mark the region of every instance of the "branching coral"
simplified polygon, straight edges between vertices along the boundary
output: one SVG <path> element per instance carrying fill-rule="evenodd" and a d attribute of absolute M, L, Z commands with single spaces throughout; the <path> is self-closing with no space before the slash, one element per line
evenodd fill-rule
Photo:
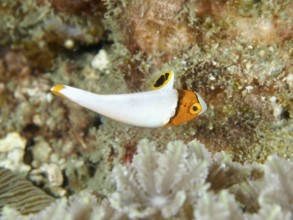
<path fill-rule="evenodd" d="M 116 167 L 113 172 L 117 188 L 117 191 L 111 195 L 110 200 L 112 206 L 124 213 L 128 213 L 130 218 L 138 218 L 146 217 L 153 214 L 160 213 L 164 218 L 168 218 L 174 215 L 176 215 L 189 195 L 195 194 L 199 194 L 206 189 L 203 181 L 207 175 L 207 161 L 197 158 L 194 152 L 189 152 L 186 146 L 180 141 L 170 143 L 165 154 L 156 152 L 155 145 L 143 139 L 138 146 L 138 154 L 134 157 L 133 162 L 129 167 Z"/>
<path fill-rule="evenodd" d="M 234 162 L 223 153 L 213 156 L 206 150 L 204 145 L 195 140 L 187 144 L 180 141 L 170 142 L 164 152 L 157 151 L 155 143 L 144 139 L 139 142 L 137 153 L 134 157 L 132 163 L 124 166 L 118 165 L 114 167 L 112 177 L 116 185 L 116 190 L 101 202 L 90 192 L 81 192 L 67 199 L 63 198 L 36 214 L 31 214 L 27 216 L 23 216 L 13 209 L 5 206 L 3 210 L 3 219 L 8 219 L 12 216 L 16 219 L 42 220 L 67 218 L 72 219 L 97 219 L 101 220 L 112 219 L 192 219 L 207 220 L 216 218 L 222 220 L 231 219 L 243 219 L 248 220 L 271 219 L 276 220 L 281 219 L 288 220 L 292 219 L 292 189 L 290 184 L 292 180 L 292 162 L 283 160 L 277 156 L 271 156 L 264 165 L 242 165 Z M 215 188 L 215 181 L 222 182 L 230 178 L 239 180 L 233 186 L 220 184 Z M 256 200 L 260 203 L 252 203 L 256 208 L 246 208 L 252 201 L 239 198 L 239 191 L 243 192 L 241 196 Z M 215 179 L 207 178 L 216 170 L 223 175 L 217 175 Z M 252 175 L 263 171 L 265 175 Z M 254 198 L 247 192 L 255 192 Z M 256 189 L 260 193 L 255 193 Z"/>
<path fill-rule="evenodd" d="M 229 193 L 225 190 L 224 190 L 217 194 L 211 193 L 213 192 L 208 192 L 204 195 L 202 199 L 200 199 L 194 210 L 194 215 L 195 219 L 204 220 L 216 219 L 221 220 L 230 220 L 237 219 L 241 220 L 245 218 L 242 214 L 242 211 L 240 210 L 236 200 L 235 200 L 234 196 Z"/>
<path fill-rule="evenodd" d="M 193 218 L 200 219 L 212 219 L 216 217 L 220 219 L 259 219 L 263 216 L 277 218 L 290 219 L 291 214 L 287 211 L 292 209 L 292 197 L 289 185 L 292 175 L 288 172 L 293 164 L 275 156 L 264 165 L 256 164 L 243 164 L 232 162 L 230 157 L 223 153 L 217 153 L 212 157 L 202 144 L 195 140 L 186 145 L 179 141 L 169 143 L 166 153 L 160 153 L 155 150 L 153 143 L 143 139 L 138 146 L 138 153 L 134 156 L 133 163 L 127 167 L 116 166 L 113 173 L 117 189 L 109 198 L 111 206 L 131 218 L 148 218 L 156 216 L 156 218 L 187 219 Z M 269 200 L 262 199 L 270 194 L 270 189 L 275 189 L 279 186 L 279 197 Z M 280 189 L 281 185 L 285 185 L 284 190 Z M 272 179 L 272 173 L 277 176 Z M 268 213 L 268 206 L 272 208 Z M 286 177 L 281 174 L 286 173 Z"/>
<path fill-rule="evenodd" d="M 293 189 L 292 185 L 293 181 L 293 166 L 292 162 L 286 160 L 281 158 L 275 155 L 269 157 L 265 167 L 265 172 L 266 174 L 264 180 L 264 187 L 261 192 L 259 200 L 261 205 L 269 204 L 274 205 L 278 204 L 282 209 L 287 211 L 293 213 Z"/>
<path fill-rule="evenodd" d="M 255 220 L 270 219 L 276 219 L 274 220 L 283 219 L 288 219 L 288 220 L 293 218 L 293 190 L 292 186 L 293 178 L 293 165 L 292 161 L 281 158 L 275 155 L 271 155 L 268 159 L 264 166 L 264 170 L 265 174 L 262 182 L 260 182 L 259 195 L 258 199 L 260 206 L 260 208 L 257 214 L 247 215 L 247 219 Z"/>

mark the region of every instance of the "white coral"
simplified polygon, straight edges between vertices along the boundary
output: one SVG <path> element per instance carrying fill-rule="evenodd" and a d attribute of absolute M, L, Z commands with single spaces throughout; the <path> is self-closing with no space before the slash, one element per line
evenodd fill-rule
<path fill-rule="evenodd" d="M 20 136 L 21 135 L 15 132 L 12 132 L 7 134 L 5 138 L 1 139 L 0 140 L 0 167 L 3 167 L 12 170 L 16 170 L 22 172 L 27 172 L 31 169 L 30 168 L 29 166 L 23 163 L 23 159 L 26 143 L 26 139 Z"/>
<path fill-rule="evenodd" d="M 249 215 L 250 214 L 246 214 L 246 218 L 244 219 L 251 220 L 262 220 L 266 219 L 271 220 L 292 220 L 293 218 L 293 214 L 289 212 L 284 212 L 286 211 L 282 210 L 281 206 L 277 205 L 264 205 L 260 210 L 258 213 Z"/>
<path fill-rule="evenodd" d="M 195 140 L 186 145 L 181 141 L 170 142 L 163 154 L 156 150 L 155 144 L 147 140 L 142 140 L 139 144 L 137 149 L 138 153 L 134 156 L 132 163 L 127 166 L 117 165 L 113 170 L 113 179 L 116 184 L 116 191 L 107 198 L 100 204 L 94 195 L 85 191 L 67 199 L 58 200 L 38 213 L 23 216 L 11 208 L 4 206 L 2 220 L 19 219 L 17 220 L 78 219 L 101 220 L 111 219 L 115 220 L 134 219 L 142 218 L 147 219 L 196 219 L 200 220 L 217 219 L 240 219 L 254 220 L 263 219 L 280 220 L 292 220 L 293 183 L 293 163 L 272 155 L 264 165 L 248 164 L 239 164 L 234 162 L 223 153 L 218 153 L 212 157 L 202 144 Z"/>
<path fill-rule="evenodd" d="M 78 219 L 84 219 L 88 220 L 92 219 L 94 220 L 98 219 L 102 219 L 98 214 L 100 210 L 98 207 L 98 203 L 96 197 L 89 192 L 82 192 L 73 196 L 68 199 L 64 198 L 57 200 L 56 201 L 39 212 L 34 214 L 22 215 L 15 210 L 7 206 L 4 207 L 3 212 L 3 220 L 12 220 L 10 219 L 19 220 L 52 220 L 52 219 L 56 220 L 73 219 L 71 220 Z"/>
<path fill-rule="evenodd" d="M 275 155 L 269 157 L 265 165 L 265 170 L 264 187 L 260 194 L 259 201 L 261 205 L 271 204 L 272 205 L 277 204 L 282 207 L 282 209 L 287 211 L 293 213 L 293 189 L 292 185 L 293 181 L 293 163 Z"/>
<path fill-rule="evenodd" d="M 115 168 L 113 172 L 113 176 L 116 183 L 117 191 L 110 196 L 110 203 L 116 209 L 126 214 L 131 218 L 143 218 L 159 212 L 164 218 L 168 218 L 177 214 L 184 203 L 188 196 L 196 194 L 201 195 L 200 190 L 205 190 L 204 183 L 208 172 L 207 161 L 201 157 L 210 157 L 207 152 L 202 149 L 198 149 L 202 145 L 190 144 L 189 147 L 181 141 L 177 141 L 169 143 L 166 151 L 164 154 L 156 151 L 154 143 L 142 139 L 138 146 L 138 154 L 134 157 L 133 162 L 129 167 L 120 166 Z M 196 151 L 201 152 L 197 160 Z"/>
<path fill-rule="evenodd" d="M 231 194 L 226 190 L 222 190 L 217 194 L 211 192 L 207 192 L 199 202 L 194 210 L 194 213 L 195 219 L 200 220 L 208 220 L 212 219 L 223 220 L 233 220 L 235 219 L 240 220 L 244 219 L 242 212 L 240 209 L 238 204 L 235 199 L 233 195 Z"/>

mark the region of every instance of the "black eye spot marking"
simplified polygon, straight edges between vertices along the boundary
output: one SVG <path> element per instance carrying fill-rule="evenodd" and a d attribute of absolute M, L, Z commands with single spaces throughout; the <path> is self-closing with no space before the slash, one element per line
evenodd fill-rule
<path fill-rule="evenodd" d="M 166 80 L 165 79 L 165 75 L 161 75 L 156 81 L 153 86 L 157 88 L 158 87 L 162 86 Z"/>
<path fill-rule="evenodd" d="M 192 110 L 196 112 L 198 109 L 198 107 L 197 106 L 193 106 L 192 109 Z"/>
<path fill-rule="evenodd" d="M 170 74 L 171 73 L 168 72 L 164 73 L 157 79 L 153 85 L 154 88 L 157 88 L 163 85 L 169 80 Z"/>
<path fill-rule="evenodd" d="M 162 73 L 155 81 L 152 86 L 153 89 L 158 89 L 166 85 L 170 80 L 172 76 L 172 72 L 164 72 L 166 73 Z"/>
<path fill-rule="evenodd" d="M 167 71 L 164 75 L 165 76 L 165 80 L 166 82 L 169 78 L 170 73 L 168 72 Z"/>

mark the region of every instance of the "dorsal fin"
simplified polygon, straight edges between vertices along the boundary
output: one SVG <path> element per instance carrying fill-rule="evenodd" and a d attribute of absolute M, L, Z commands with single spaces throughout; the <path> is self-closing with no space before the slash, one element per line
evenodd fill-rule
<path fill-rule="evenodd" d="M 153 90 L 164 89 L 172 89 L 174 84 L 174 75 L 173 71 L 168 71 L 163 73 L 154 81 L 154 83 L 152 84 L 152 88 Z"/>

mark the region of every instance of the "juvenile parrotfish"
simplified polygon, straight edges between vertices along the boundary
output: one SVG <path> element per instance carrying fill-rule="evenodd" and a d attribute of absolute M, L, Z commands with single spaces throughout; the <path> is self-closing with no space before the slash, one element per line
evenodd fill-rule
<path fill-rule="evenodd" d="M 174 82 L 174 73 L 170 71 L 161 74 L 155 81 L 152 86 L 152 90 L 150 91 L 126 94 L 118 94 L 104 95 L 92 93 L 87 91 L 60 84 L 57 84 L 51 88 L 52 92 L 57 95 L 70 100 L 77 104 L 110 118 L 123 123 L 141 127 L 147 127 L 152 128 L 165 126 L 178 125 L 191 120 L 206 111 L 207 106 L 203 99 L 195 92 L 191 90 L 178 90 L 173 88 Z"/>

